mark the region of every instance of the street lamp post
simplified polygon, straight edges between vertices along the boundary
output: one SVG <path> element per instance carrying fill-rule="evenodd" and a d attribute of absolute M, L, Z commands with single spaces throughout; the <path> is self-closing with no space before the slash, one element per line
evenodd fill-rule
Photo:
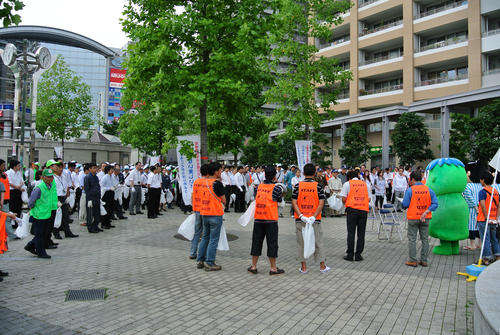
<path fill-rule="evenodd" d="M 15 81 L 15 104 L 17 107 L 13 113 L 21 113 L 21 124 L 19 128 L 15 122 L 14 123 L 14 129 L 16 133 L 13 140 L 17 140 L 17 131 L 20 127 L 20 147 L 16 149 L 16 154 L 19 158 L 22 167 L 24 164 L 25 129 L 25 121 L 27 105 L 27 97 L 28 75 L 32 80 L 34 74 L 41 69 L 48 69 L 51 65 L 51 55 L 49 50 L 44 47 L 39 47 L 34 54 L 28 51 L 28 40 L 24 39 L 23 42 L 23 51 L 19 54 L 15 45 L 10 43 L 5 46 L 2 53 L 2 59 L 4 64 L 11 69 L 16 78 L 22 77 L 22 107 L 19 109 L 19 80 Z M 34 141 L 34 134 L 31 140 Z M 14 117 L 14 121 L 18 120 Z M 32 115 L 32 122 L 34 121 Z"/>

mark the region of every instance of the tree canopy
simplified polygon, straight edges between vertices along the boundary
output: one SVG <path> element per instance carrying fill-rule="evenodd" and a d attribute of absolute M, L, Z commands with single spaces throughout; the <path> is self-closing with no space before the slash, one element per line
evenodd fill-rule
<path fill-rule="evenodd" d="M 370 150 L 371 147 L 367 140 L 366 132 L 365 127 L 361 125 L 356 123 L 352 123 L 346 130 L 344 134 L 344 144 L 342 148 L 339 148 L 339 155 L 342 159 L 344 164 L 352 167 L 361 165 L 367 161 L 371 157 Z"/>
<path fill-rule="evenodd" d="M 17 0 L 4 0 L 0 2 L 0 19 L 2 19 L 3 27 L 7 27 L 13 24 L 17 25 L 21 22 L 21 18 L 19 14 L 14 14 L 14 12 L 19 11 L 23 9 L 25 5 L 24 5 L 23 1 Z"/>
<path fill-rule="evenodd" d="M 412 166 L 419 161 L 424 161 L 433 158 L 433 153 L 428 147 L 430 144 L 430 135 L 422 117 L 413 112 L 408 112 L 401 115 L 396 124 L 395 128 L 392 133 L 391 137 L 393 144 L 393 149 L 395 153 L 399 158 L 400 164 Z"/>
<path fill-rule="evenodd" d="M 62 57 L 58 57 L 52 67 L 43 74 L 38 85 L 37 108 L 36 129 L 40 134 L 44 135 L 48 133 L 52 138 L 63 141 L 72 138 L 77 138 L 94 124 L 94 112 L 91 108 L 91 104 L 92 100 L 90 92 L 90 88 L 87 84 L 83 83 L 81 77 L 77 76 L 68 66 Z"/>

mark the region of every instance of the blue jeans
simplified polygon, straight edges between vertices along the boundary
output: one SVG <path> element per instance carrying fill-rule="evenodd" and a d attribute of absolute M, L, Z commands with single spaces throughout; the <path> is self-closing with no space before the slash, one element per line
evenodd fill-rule
<path fill-rule="evenodd" d="M 218 244 L 221 229 L 223 220 L 222 221 L 222 216 L 202 216 L 203 236 L 199 246 L 197 262 L 205 261 L 208 265 L 212 265 L 215 263 L 216 251 Z"/>
<path fill-rule="evenodd" d="M 202 222 L 202 218 L 199 212 L 195 212 L 195 229 L 194 236 L 191 243 L 190 256 L 196 256 L 197 254 L 198 245 L 200 241 L 200 236 L 202 232 L 203 228 Z"/>
<path fill-rule="evenodd" d="M 483 258 L 491 258 L 492 249 L 495 256 L 500 256 L 500 246 L 496 234 L 496 229 L 497 229 L 496 225 L 489 225 L 484 242 L 484 247 Z M 481 239 L 484 237 L 485 231 L 486 222 L 482 221 L 483 222 L 477 222 L 480 233 Z"/>

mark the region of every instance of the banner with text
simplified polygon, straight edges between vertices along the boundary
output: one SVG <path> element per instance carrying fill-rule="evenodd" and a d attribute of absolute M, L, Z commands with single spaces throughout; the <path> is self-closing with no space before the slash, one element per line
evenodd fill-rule
<path fill-rule="evenodd" d="M 191 199 L 193 184 L 195 180 L 201 176 L 200 173 L 201 160 L 200 159 L 200 135 L 190 135 L 188 136 L 178 136 L 177 138 L 179 142 L 184 141 L 190 141 L 193 145 L 193 149 L 196 154 L 196 156 L 190 159 L 180 153 L 181 145 L 180 143 L 177 147 L 178 175 L 179 184 L 179 188 L 182 193 L 183 200 L 185 205 L 191 205 Z"/>
<path fill-rule="evenodd" d="M 311 163 L 311 159 L 312 141 L 308 140 L 295 140 L 297 158 L 298 168 L 300 169 L 302 176 L 303 174 L 303 169 L 305 164 Z"/>

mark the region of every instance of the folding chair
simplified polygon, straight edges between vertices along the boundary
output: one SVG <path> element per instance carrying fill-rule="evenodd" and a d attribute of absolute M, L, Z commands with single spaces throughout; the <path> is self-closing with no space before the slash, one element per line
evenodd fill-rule
<path fill-rule="evenodd" d="M 370 196 L 369 209 L 368 216 L 368 220 L 372 220 L 372 222 L 371 229 L 374 230 L 374 225 L 378 218 L 375 210 L 375 206 Z M 377 226 L 378 230 L 379 233 L 379 226 Z"/>
<path fill-rule="evenodd" d="M 378 239 L 381 240 L 390 240 L 392 236 L 394 228 L 395 228 L 400 237 L 401 241 L 403 240 L 401 225 L 397 219 L 394 211 L 386 208 L 384 208 L 379 210 L 378 215 L 379 220 Z M 381 231 L 385 231 L 386 238 L 381 238 L 380 235 Z M 387 204 L 391 207 L 392 205 Z"/>

